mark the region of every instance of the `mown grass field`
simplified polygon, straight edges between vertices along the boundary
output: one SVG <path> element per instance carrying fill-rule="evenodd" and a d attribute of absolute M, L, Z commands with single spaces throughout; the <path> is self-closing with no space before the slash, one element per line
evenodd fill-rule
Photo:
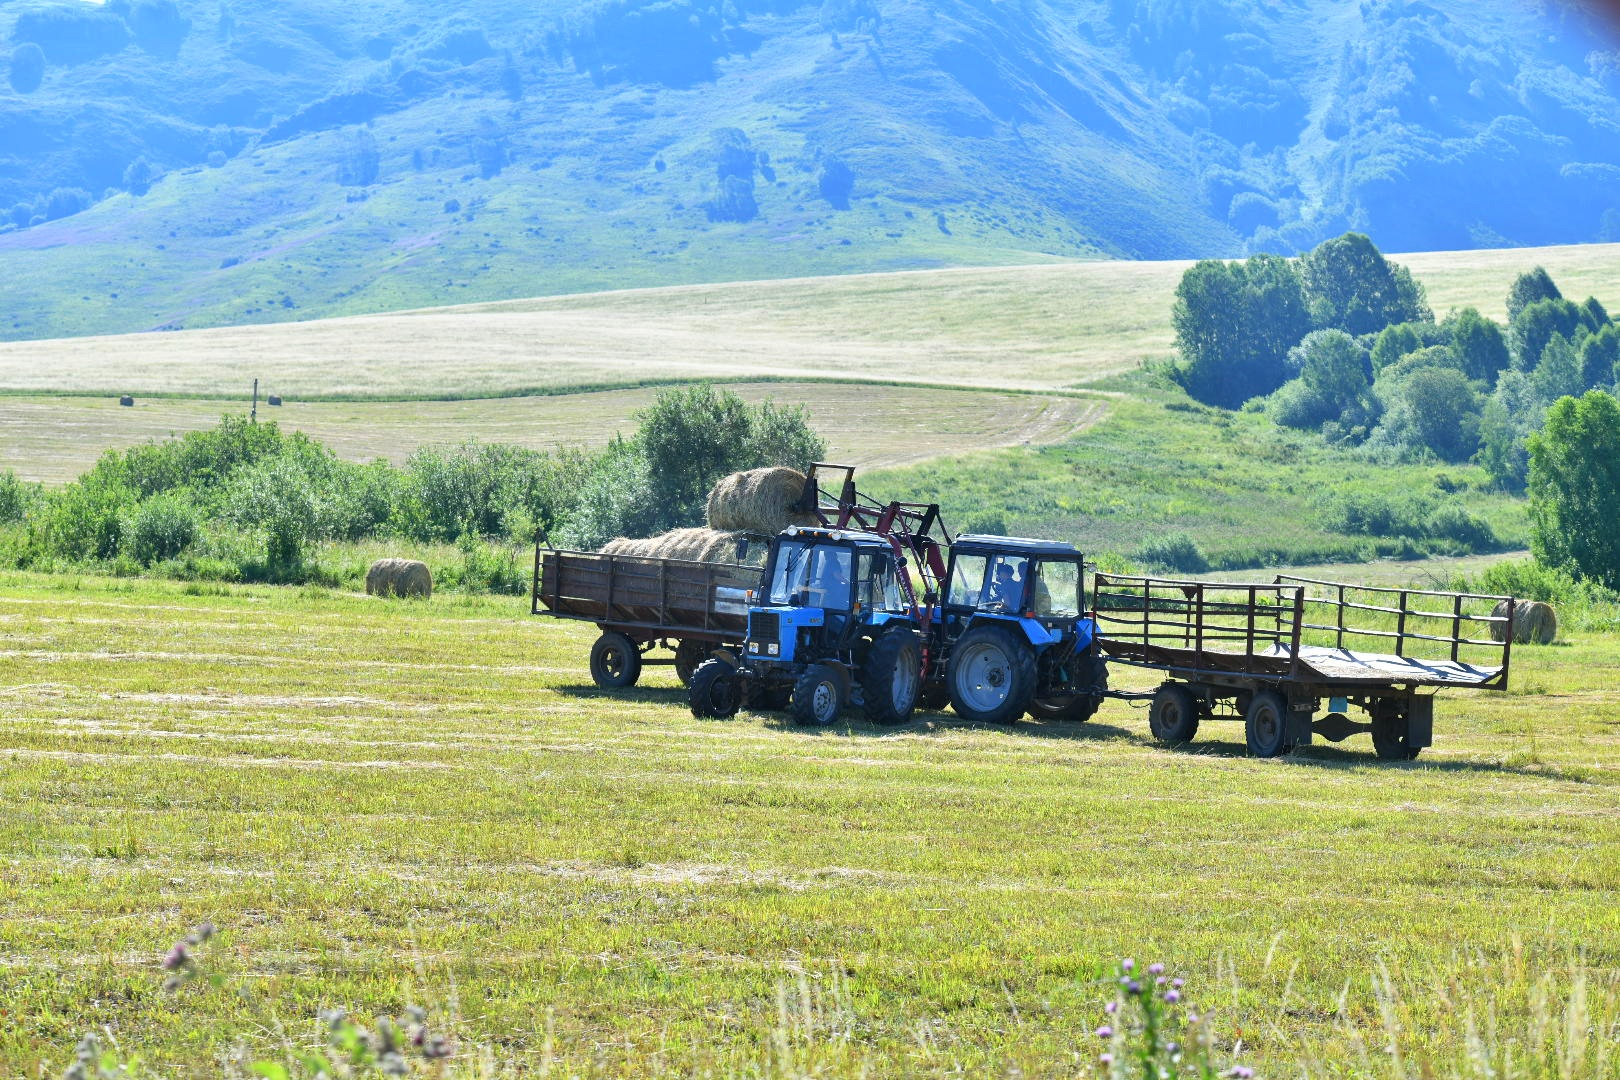
<path fill-rule="evenodd" d="M 1104 417 L 1111 399 L 1103 395 L 1032 395 L 900 386 L 883 390 L 883 423 L 874 423 L 871 388 L 856 383 L 730 383 L 727 388 L 753 404 L 767 399 L 806 407 L 833 460 L 865 467 L 901 465 L 959 452 L 961 448 L 1042 445 L 1069 439 Z M 545 449 L 566 446 L 600 448 L 616 434 L 634 435 L 636 412 L 652 402 L 658 390 L 641 388 L 486 400 L 377 402 L 291 401 L 274 409 L 261 400 L 259 416 L 318 439 L 349 460 L 384 458 L 400 463 L 420 445 L 458 443 L 470 437 Z M 128 409 L 109 397 L 0 396 L 0 463 L 27 479 L 66 483 L 86 470 L 104 450 L 214 427 L 223 413 L 242 413 L 246 399 L 140 398 Z"/>
<path fill-rule="evenodd" d="M 1596 1054 L 1620 1034 L 1620 700 L 1612 678 L 1613 637 L 1576 634 L 1556 647 L 1517 650 L 1513 693 L 1443 698 L 1435 747 L 1414 764 L 1379 765 L 1362 739 L 1269 761 L 1245 759 L 1238 725 L 1210 725 L 1189 751 L 1151 745 L 1141 711 L 1114 701 L 1089 725 L 982 728 L 930 713 L 901 729 L 798 730 L 773 715 L 695 722 L 665 668 L 632 693 L 602 694 L 584 672 L 591 630 L 529 618 L 521 601 L 448 597 L 408 605 L 311 590 L 195 586 L 8 574 L 0 582 L 0 1010 L 0 1076 L 59 1075 L 80 1032 L 100 1028 L 155 1076 L 207 1076 L 321 1041 L 316 1011 L 340 1005 L 362 1015 L 430 1003 L 457 1034 L 461 1058 L 562 1075 L 1092 1075 L 1105 988 L 1094 977 L 1117 956 L 1164 960 L 1260 1074 L 1371 1075 L 1462 1075 L 1470 1022 L 1491 1048 L 1558 1045 L 1576 979 L 1585 979 L 1579 1077 L 1610 1075 Z M 157 962 L 171 942 L 204 918 L 223 928 L 209 961 L 227 982 L 164 995 Z M 1395 993 L 1385 1020 L 1373 985 L 1386 967 Z M 1402 1073 L 1383 1052 L 1387 1023 L 1396 1026 Z"/>

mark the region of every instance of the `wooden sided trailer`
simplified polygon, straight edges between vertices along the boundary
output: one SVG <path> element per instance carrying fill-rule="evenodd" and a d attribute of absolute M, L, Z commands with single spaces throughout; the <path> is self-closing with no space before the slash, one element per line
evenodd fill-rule
<path fill-rule="evenodd" d="M 1411 760 L 1433 741 L 1433 694 L 1440 689 L 1506 690 L 1512 644 L 1513 601 L 1507 597 L 1356 586 L 1284 575 L 1265 585 L 1172 580 L 1097 573 L 1092 596 L 1100 650 L 1112 661 L 1163 671 L 1168 677 L 1153 695 L 1149 724 L 1156 738 L 1172 744 L 1190 741 L 1204 719 L 1242 719 L 1249 752 L 1270 758 L 1320 737 L 1337 743 L 1356 733 L 1370 733 L 1380 759 Z M 1367 715 L 1364 723 L 1349 718 L 1351 706 Z"/>
<path fill-rule="evenodd" d="M 682 682 L 687 683 L 699 664 L 719 650 L 730 649 L 740 656 L 747 625 L 749 593 L 761 587 L 761 567 L 581 552 L 536 547 L 530 613 L 597 624 L 601 634 L 591 649 L 590 668 L 593 680 L 604 689 L 634 685 L 644 665 L 673 665 Z M 670 651 L 671 656 L 653 655 L 659 649 Z"/>

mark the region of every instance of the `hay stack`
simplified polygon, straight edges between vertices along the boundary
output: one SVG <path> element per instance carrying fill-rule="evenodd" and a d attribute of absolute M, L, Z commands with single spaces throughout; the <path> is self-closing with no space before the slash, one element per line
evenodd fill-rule
<path fill-rule="evenodd" d="M 1531 643 L 1543 645 L 1552 643 L 1557 633 L 1557 619 L 1554 611 L 1547 603 L 1519 601 L 1515 606 L 1513 620 L 1513 639 L 1515 643 Z M 1507 627 L 1505 623 L 1493 623 L 1491 627 L 1492 638 L 1500 643 L 1506 640 Z M 1500 601 L 1491 612 L 1495 618 L 1506 618 L 1509 601 Z"/>
<path fill-rule="evenodd" d="M 732 563 L 736 561 L 737 544 L 743 533 L 702 528 L 684 528 L 646 539 L 616 539 L 603 547 L 600 553 L 651 558 L 661 558 L 701 562 Z"/>
<path fill-rule="evenodd" d="M 420 561 L 391 558 L 376 561 L 369 569 L 366 578 L 366 591 L 368 595 L 387 597 L 431 597 L 432 579 L 428 567 Z"/>
<path fill-rule="evenodd" d="M 711 529 L 735 532 L 748 532 L 773 535 L 792 525 L 812 525 L 817 523 L 813 516 L 797 512 L 795 508 L 801 499 L 806 481 L 805 475 L 791 468 L 773 467 L 732 474 L 720 480 L 711 491 L 707 505 L 707 520 Z"/>

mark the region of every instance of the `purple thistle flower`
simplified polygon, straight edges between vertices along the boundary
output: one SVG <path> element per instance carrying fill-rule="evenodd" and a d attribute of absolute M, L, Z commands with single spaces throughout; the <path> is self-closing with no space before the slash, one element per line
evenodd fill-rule
<path fill-rule="evenodd" d="M 1161 975 L 1155 979 L 1155 985 L 1162 986 L 1166 984 L 1167 980 Z"/>
<path fill-rule="evenodd" d="M 1105 1012 L 1111 1015 L 1116 1013 L 1118 1009 L 1118 1001 L 1109 1001 L 1105 1006 Z"/>
<path fill-rule="evenodd" d="M 1174 988 L 1179 989 L 1184 985 L 1184 980 L 1180 978 L 1175 978 L 1171 980 L 1171 984 Z"/>
<path fill-rule="evenodd" d="M 1159 963 L 1154 963 L 1148 967 L 1149 973 L 1156 975 L 1162 974 L 1165 969 L 1163 964 Z"/>
<path fill-rule="evenodd" d="M 1133 980 L 1129 980 L 1125 988 L 1127 992 L 1132 995 L 1139 995 L 1142 989 L 1141 984 Z"/>
<path fill-rule="evenodd" d="M 1107 1025 L 1102 1025 L 1096 1031 L 1096 1037 L 1107 1039 L 1113 1037 L 1113 1029 Z"/>
<path fill-rule="evenodd" d="M 1196 1024 L 1199 1022 L 1200 1018 L 1199 1013 L 1193 1012 L 1188 1014 L 1187 1018 L 1189 1023 Z"/>
<path fill-rule="evenodd" d="M 1131 972 L 1134 968 L 1134 960 L 1130 958 L 1126 958 L 1121 961 L 1121 969 L 1126 972 Z"/>
<path fill-rule="evenodd" d="M 164 958 L 162 965 L 163 970 L 172 971 L 185 966 L 189 961 L 189 952 L 185 943 L 181 942 L 174 945 Z"/>
<path fill-rule="evenodd" d="M 1254 1073 L 1252 1069 L 1242 1066 L 1234 1066 L 1227 1075 L 1237 1080 L 1252 1080 Z"/>
<path fill-rule="evenodd" d="M 1098 1059 L 1101 1064 L 1106 1065 L 1112 1064 L 1113 1060 L 1113 1054 L 1105 1052 L 1099 1055 Z"/>
<path fill-rule="evenodd" d="M 1163 995 L 1163 999 L 1166 1003 L 1173 1004 L 1180 1002 L 1180 995 L 1178 991 L 1172 989 Z"/>

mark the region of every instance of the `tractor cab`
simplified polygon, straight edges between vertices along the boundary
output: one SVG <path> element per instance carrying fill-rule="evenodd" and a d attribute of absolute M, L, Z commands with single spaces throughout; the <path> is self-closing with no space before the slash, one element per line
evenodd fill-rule
<path fill-rule="evenodd" d="M 1096 710 L 1105 688 L 1106 670 L 1093 649 L 1095 622 L 1085 615 L 1084 568 L 1082 553 L 1070 545 L 1033 539 L 966 534 L 952 544 L 939 624 L 945 657 L 944 685 L 955 712 L 973 718 L 1006 723 L 1027 711 L 1039 718 L 1086 719 Z"/>
<path fill-rule="evenodd" d="M 842 530 L 793 528 L 776 538 L 767 562 L 763 590 L 750 609 L 745 652 L 748 658 L 785 663 L 800 660 L 800 649 L 812 632 L 823 648 L 846 648 L 852 639 L 895 618 L 910 618 L 912 608 L 901 588 L 896 556 L 889 541 L 872 534 Z"/>

